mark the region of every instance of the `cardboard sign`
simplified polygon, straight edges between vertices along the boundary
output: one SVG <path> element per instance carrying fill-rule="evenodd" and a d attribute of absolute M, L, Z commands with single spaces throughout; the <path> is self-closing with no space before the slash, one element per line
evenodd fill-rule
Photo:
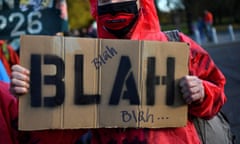
<path fill-rule="evenodd" d="M 21 36 L 21 48 L 20 55 L 21 65 L 31 70 L 31 84 L 29 94 L 20 97 L 20 109 L 19 126 L 21 130 L 60 129 L 93 128 L 113 128 L 118 127 L 125 128 L 129 127 L 140 128 L 149 128 L 180 127 L 185 126 L 187 121 L 187 105 L 183 102 L 178 86 L 179 79 L 188 74 L 188 64 L 189 48 L 186 43 L 175 42 L 141 41 L 102 39 L 78 38 L 55 36 Z"/>

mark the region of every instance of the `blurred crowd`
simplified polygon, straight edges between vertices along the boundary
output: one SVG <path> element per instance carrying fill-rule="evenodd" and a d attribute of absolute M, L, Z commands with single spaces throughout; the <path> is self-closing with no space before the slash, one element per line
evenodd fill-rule
<path fill-rule="evenodd" d="M 203 12 L 198 18 L 196 22 L 193 27 L 193 31 L 195 32 L 198 31 L 199 33 L 200 38 L 202 42 L 208 41 L 206 42 L 212 42 L 213 40 L 212 27 L 213 29 L 213 16 L 212 12 L 211 12 L 208 10 L 204 10 Z"/>

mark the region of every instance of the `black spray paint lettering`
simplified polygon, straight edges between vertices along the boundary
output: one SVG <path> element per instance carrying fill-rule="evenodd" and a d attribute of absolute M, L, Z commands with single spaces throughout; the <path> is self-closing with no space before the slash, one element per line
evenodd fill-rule
<path fill-rule="evenodd" d="M 130 60 L 128 56 L 122 56 L 120 62 L 117 73 L 116 77 L 112 91 L 109 103 L 109 105 L 118 105 L 120 100 L 124 85 L 125 85 L 127 90 L 123 92 L 123 99 L 129 99 L 131 105 L 139 105 L 140 103 L 139 96 L 137 90 L 136 83 L 134 78 L 133 73 L 131 70 L 131 64 Z"/>
<path fill-rule="evenodd" d="M 100 95 L 98 94 L 84 94 L 84 85 L 83 81 L 84 71 L 83 69 L 84 57 L 83 55 L 76 55 L 75 58 L 75 88 L 74 92 L 75 96 L 74 103 L 77 105 L 82 105 L 95 104 L 99 104 L 100 102 Z"/>
<path fill-rule="evenodd" d="M 65 96 L 65 84 L 63 80 L 63 79 L 65 75 L 64 71 L 65 67 L 64 63 L 62 59 L 54 55 L 44 55 L 44 64 L 56 65 L 56 75 L 52 75 L 50 76 L 48 75 L 44 76 L 44 84 L 49 85 L 56 85 L 56 92 L 55 96 L 48 96 L 44 97 L 44 106 L 49 107 L 54 107 L 63 104 Z M 31 58 L 31 77 L 30 75 L 31 83 L 31 88 L 30 92 L 31 96 L 31 106 L 34 107 L 40 107 L 41 105 L 42 93 L 41 80 L 42 82 L 41 65 L 41 56 L 39 55 L 32 55 Z"/>
<path fill-rule="evenodd" d="M 63 61 L 60 57 L 53 55 L 44 55 L 44 64 L 50 64 L 56 66 L 56 75 L 51 76 L 47 75 L 44 75 L 44 84 L 46 84 L 55 85 L 56 89 L 56 95 L 54 96 L 44 97 L 44 106 L 47 107 L 55 107 L 60 105 L 63 104 L 65 97 L 65 84 L 63 80 L 64 79 L 65 71 L 65 65 Z M 97 104 L 100 102 L 100 95 L 96 94 L 84 94 L 83 87 L 83 55 L 75 55 L 75 84 L 74 91 L 75 93 L 74 102 L 76 105 L 80 105 Z M 34 107 L 41 107 L 42 105 L 42 87 L 41 83 L 42 79 L 41 66 L 41 55 L 37 55 L 33 54 L 32 56 L 31 54 L 31 86 L 30 90 L 31 98 L 31 106 Z"/>
<path fill-rule="evenodd" d="M 31 107 L 40 107 L 43 105 L 45 107 L 55 107 L 63 104 L 65 97 L 65 82 L 63 81 L 65 74 L 65 66 L 64 62 L 61 57 L 53 55 L 44 55 L 33 54 L 31 57 L 31 86 L 30 90 L 31 98 Z M 118 105 L 121 98 L 129 100 L 130 105 L 140 105 L 140 99 L 138 94 L 136 81 L 135 81 L 131 63 L 129 56 L 121 56 L 120 61 L 112 90 L 109 101 L 109 105 Z M 147 99 L 146 105 L 155 105 L 155 89 L 156 85 L 167 85 L 167 100 L 166 105 L 172 105 L 174 100 L 174 82 L 175 62 L 175 58 L 171 57 L 167 58 L 167 76 L 156 76 L 155 72 L 156 66 L 156 58 L 152 57 L 149 57 L 148 60 L 146 85 L 147 89 L 146 95 Z M 79 105 L 83 105 L 98 104 L 101 102 L 101 98 L 100 94 L 84 94 L 84 84 L 83 80 L 84 72 L 83 66 L 84 62 L 84 55 L 75 55 L 74 64 L 75 68 L 74 70 L 75 74 L 74 89 L 74 104 Z M 44 79 L 44 84 L 49 85 L 55 85 L 56 89 L 56 94 L 53 96 L 42 96 L 42 76 Z M 56 75 L 42 75 L 41 70 L 41 62 L 42 56 L 45 65 L 54 65 L 56 68 Z M 160 78 L 162 79 L 162 83 L 160 83 Z M 44 103 L 42 104 L 42 97 Z"/>
<path fill-rule="evenodd" d="M 147 77 L 146 84 L 147 88 L 146 92 L 147 98 L 147 105 L 154 105 L 155 103 L 155 85 L 161 85 L 159 84 L 166 85 L 167 85 L 166 96 L 166 104 L 169 105 L 173 105 L 174 103 L 174 99 L 175 95 L 174 91 L 175 83 L 175 75 L 174 77 L 175 69 L 175 58 L 171 57 L 168 57 L 167 60 L 167 76 L 161 76 L 163 77 L 157 76 L 156 75 L 156 58 L 154 57 L 149 57 L 147 61 Z M 162 83 L 160 83 L 160 79 L 162 79 Z"/>

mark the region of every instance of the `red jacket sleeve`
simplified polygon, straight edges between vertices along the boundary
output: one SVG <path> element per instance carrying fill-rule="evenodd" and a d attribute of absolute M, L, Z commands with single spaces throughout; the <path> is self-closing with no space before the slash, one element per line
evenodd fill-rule
<path fill-rule="evenodd" d="M 19 131 L 18 128 L 18 102 L 16 98 L 12 95 L 10 94 L 9 89 L 9 84 L 4 82 L 0 81 L 0 144 L 16 144 L 20 143 L 29 144 L 35 143 L 42 144 L 71 144 L 76 143 L 81 139 L 82 135 L 86 133 L 88 129 L 79 129 L 75 130 L 71 129 L 65 130 L 55 130 L 23 131 Z"/>
<path fill-rule="evenodd" d="M 17 125 L 18 111 L 18 107 L 16 98 L 10 94 L 9 89 L 9 84 L 0 81 L 0 143 L 3 144 L 17 144 L 18 142 L 18 138 L 17 140 L 18 134 Z"/>
<path fill-rule="evenodd" d="M 197 76 L 203 81 L 203 85 L 205 90 L 205 98 L 203 102 L 199 103 L 194 103 L 190 105 L 189 106 L 189 113 L 194 116 L 201 117 L 207 119 L 209 119 L 215 115 L 221 108 L 226 101 L 226 97 L 224 92 L 224 88 L 226 81 L 225 77 L 215 64 L 207 52 L 196 43 L 194 41 L 182 34 L 180 36 L 182 40 L 188 42 L 190 47 L 189 71 L 189 74 Z"/>

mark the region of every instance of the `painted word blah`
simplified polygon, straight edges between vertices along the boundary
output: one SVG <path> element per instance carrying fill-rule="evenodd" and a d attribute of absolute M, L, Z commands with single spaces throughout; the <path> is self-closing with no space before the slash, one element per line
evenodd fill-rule
<path fill-rule="evenodd" d="M 54 107 L 62 105 L 64 103 L 66 94 L 65 90 L 68 85 L 64 82 L 65 74 L 65 63 L 61 57 L 55 55 L 43 54 L 45 55 L 37 54 L 32 54 L 30 62 L 31 71 L 30 80 L 31 78 L 30 98 L 30 102 L 32 107 Z M 108 105 L 118 105 L 121 99 L 128 100 L 130 105 L 141 105 L 140 98 L 137 88 L 137 85 L 132 68 L 131 60 L 129 56 L 122 55 L 119 62 L 118 69 L 115 75 L 115 80 L 109 98 Z M 155 96 L 156 94 L 155 89 L 157 85 L 166 85 L 166 105 L 172 105 L 174 100 L 175 76 L 174 78 L 175 68 L 175 57 L 167 57 L 166 66 L 166 76 L 160 76 L 156 74 L 156 57 L 147 57 L 147 66 L 146 83 L 145 81 L 146 89 L 146 105 L 155 105 Z M 74 57 L 74 88 L 74 105 L 82 105 L 101 104 L 101 95 L 97 93 L 92 94 L 88 94 L 84 93 L 84 84 L 83 80 L 84 74 L 84 55 L 80 54 L 76 54 Z M 102 55 L 97 58 L 94 61 L 96 68 L 100 66 L 117 54 L 116 50 L 106 47 L 106 51 L 104 51 Z M 43 90 L 43 85 L 54 85 L 56 88 L 56 93 L 52 96 L 43 96 L 42 92 Z M 43 75 L 41 69 L 42 65 L 52 65 L 56 67 L 56 74 L 50 75 Z M 126 114 L 125 117 L 126 120 Z"/>

